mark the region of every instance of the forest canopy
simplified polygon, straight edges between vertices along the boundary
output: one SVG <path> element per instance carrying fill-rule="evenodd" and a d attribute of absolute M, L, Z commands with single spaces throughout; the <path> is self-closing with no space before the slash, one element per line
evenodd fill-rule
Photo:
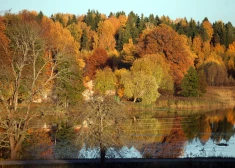
<path fill-rule="evenodd" d="M 10 58 L 17 62 L 20 57 L 14 57 L 13 52 L 22 52 L 19 47 L 21 46 L 14 38 L 17 27 L 24 25 L 28 25 L 33 28 L 33 33 L 37 33 L 39 37 L 41 47 L 39 55 L 47 55 L 53 59 L 58 60 L 65 60 L 68 58 L 70 61 L 53 70 L 54 74 L 59 68 L 70 68 L 68 80 L 68 73 L 63 73 L 59 74 L 61 80 L 51 81 L 49 89 L 56 85 L 57 89 L 53 89 L 56 95 L 63 100 L 58 100 L 61 104 L 64 100 L 68 103 L 76 102 L 76 98 L 81 99 L 79 95 L 82 92 L 84 83 L 92 80 L 96 86 L 92 88 L 94 92 L 104 94 L 108 92 L 107 88 L 116 91 L 117 96 L 122 97 L 131 98 L 123 94 L 127 91 L 124 84 L 128 79 L 127 75 L 120 74 L 120 69 L 125 69 L 126 73 L 137 74 L 135 78 L 140 78 L 143 74 L 149 78 L 155 79 L 157 86 L 154 92 L 157 91 L 155 97 L 162 91 L 169 91 L 172 93 L 179 93 L 182 89 L 182 81 L 191 66 L 199 73 L 205 77 L 205 83 L 210 86 L 234 85 L 235 69 L 234 65 L 235 57 L 235 29 L 231 22 L 225 23 L 218 21 L 212 23 L 206 18 L 200 22 L 193 19 L 180 18 L 173 20 L 167 16 L 160 16 L 151 14 L 147 16 L 142 15 L 140 16 L 132 11 L 128 15 L 124 12 L 111 13 L 107 16 L 95 10 L 89 10 L 86 14 L 77 16 L 73 14 L 56 13 L 49 17 L 44 15 L 42 11 L 38 12 L 24 10 L 16 14 L 10 12 L 6 12 L 0 16 L 0 37 L 1 69 L 6 71 L 0 75 L 2 80 L 5 76 L 11 74 L 11 63 Z M 105 74 L 109 67 L 109 74 L 113 73 L 111 81 L 102 86 L 100 82 L 104 80 L 101 74 Z M 1 80 L 1 89 L 3 94 L 9 94 L 3 89 L 7 81 Z M 47 65 L 48 69 L 42 72 L 46 75 L 50 74 L 50 65 Z M 24 94 L 22 93 L 18 99 L 24 99 Z M 27 53 L 29 49 L 27 47 L 25 51 Z M 136 100 L 138 97 L 131 97 Z M 81 84 L 71 84 L 77 82 Z"/>

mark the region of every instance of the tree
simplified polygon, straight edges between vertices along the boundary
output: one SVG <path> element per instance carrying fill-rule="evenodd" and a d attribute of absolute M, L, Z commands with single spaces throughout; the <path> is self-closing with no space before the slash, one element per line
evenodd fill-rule
<path fill-rule="evenodd" d="M 75 57 L 71 55 L 69 56 L 62 55 L 58 55 L 56 59 L 61 61 L 61 62 L 57 67 L 57 71 L 61 71 L 61 72 L 55 82 L 55 93 L 57 96 L 57 105 L 59 105 L 65 108 L 69 107 L 69 105 L 75 105 L 77 102 L 82 100 L 82 93 L 84 89 L 81 70 L 78 62 L 75 58 Z M 67 71 L 62 71 L 65 70 Z"/>
<path fill-rule="evenodd" d="M 187 42 L 187 38 L 185 36 L 181 36 L 170 27 L 166 25 L 162 24 L 157 27 L 153 29 L 146 31 L 140 38 L 138 42 L 137 48 L 138 54 L 142 57 L 147 54 L 164 54 L 167 63 L 170 65 L 171 71 L 172 76 L 176 85 L 178 85 L 182 79 L 185 73 L 187 72 L 188 68 L 194 64 L 195 55 L 192 53 Z"/>
<path fill-rule="evenodd" d="M 91 78 L 92 80 L 94 77 L 95 73 L 97 69 L 102 69 L 107 65 L 108 57 L 106 50 L 101 48 L 96 48 L 93 53 L 87 60 L 86 62 L 87 62 L 85 69 L 86 70 L 85 75 Z"/>
<path fill-rule="evenodd" d="M 116 43 L 114 36 L 115 32 L 115 29 L 111 22 L 108 20 L 103 21 L 105 22 L 100 22 L 98 25 L 97 31 L 99 36 L 99 47 L 108 50 L 108 51 L 113 50 L 115 49 Z"/>
<path fill-rule="evenodd" d="M 4 131 L 0 136 L 1 148 L 10 148 L 10 159 L 16 159 L 19 151 L 30 127 L 34 126 L 32 122 L 34 117 L 40 115 L 39 111 L 32 106 L 37 97 L 42 97 L 41 93 L 55 80 L 62 71 L 66 71 L 66 69 L 61 69 L 56 71 L 57 66 L 61 63 L 60 61 L 51 56 L 50 52 L 45 52 L 45 43 L 41 35 L 42 31 L 39 25 L 35 22 L 27 22 L 20 20 L 16 20 L 7 27 L 7 34 L 10 40 L 8 55 L 9 65 L 9 71 L 2 73 L 6 73 L 5 78 L 1 78 L 1 83 L 8 83 L 8 88 L 0 87 L 0 103 L 2 111 L 0 126 Z"/>
<path fill-rule="evenodd" d="M 181 83 L 181 86 L 180 84 L 182 91 L 181 89 L 181 94 L 186 97 L 194 97 L 198 96 L 198 87 L 199 89 L 198 82 L 198 78 L 197 71 L 191 66 L 185 75 Z"/>
<path fill-rule="evenodd" d="M 122 56 L 123 57 L 122 62 L 132 64 L 134 62 L 136 55 L 136 51 L 134 43 L 133 45 L 133 40 L 131 39 L 129 39 L 129 43 L 126 43 L 123 45 Z"/>
<path fill-rule="evenodd" d="M 206 76 L 204 72 L 204 70 L 199 70 L 198 73 L 198 90 L 199 96 L 200 96 L 206 93 L 207 90 L 206 89 L 207 87 Z"/>
<path fill-rule="evenodd" d="M 160 95 L 158 92 L 158 89 L 159 87 L 154 77 L 148 74 L 146 74 L 142 71 L 132 71 L 128 73 L 126 73 L 123 75 L 121 80 L 124 87 L 124 94 L 127 98 L 132 99 L 133 97 L 133 101 L 135 102 L 138 100 L 136 99 L 141 99 L 144 104 L 150 104 L 156 100 Z"/>
<path fill-rule="evenodd" d="M 95 77 L 94 83 L 95 85 L 94 87 L 97 92 L 101 94 L 107 94 L 108 91 L 111 91 L 115 90 L 115 86 L 116 80 L 115 75 L 110 68 L 104 68 L 104 70 L 97 70 Z"/>
<path fill-rule="evenodd" d="M 164 57 L 164 55 L 158 54 L 153 54 L 149 55 L 146 55 L 141 58 L 135 60 L 131 68 L 132 73 L 133 72 L 137 72 L 141 71 L 145 73 L 146 74 L 153 76 L 155 78 L 156 82 L 161 90 L 164 91 L 168 91 L 172 92 L 174 88 L 174 85 L 172 77 L 170 74 L 170 69 L 169 65 L 165 62 Z"/>
<path fill-rule="evenodd" d="M 210 22 L 205 20 L 204 20 L 202 24 L 202 31 L 203 29 L 202 34 L 203 41 L 209 41 L 210 43 L 210 39 L 211 40 L 213 35 L 213 31 L 214 31 Z"/>
<path fill-rule="evenodd" d="M 74 39 L 79 45 L 78 49 L 79 49 L 81 44 L 80 45 L 83 31 L 77 24 L 73 23 L 71 24 L 66 28 L 70 31 L 70 32 Z M 85 46 L 87 45 L 82 44 Z M 82 40 L 86 41 L 84 39 Z M 85 43 L 87 42 L 83 42 Z"/>
<path fill-rule="evenodd" d="M 81 38 L 81 49 L 89 50 L 89 44 L 87 32 L 84 28 Z"/>
<path fill-rule="evenodd" d="M 200 68 L 204 70 L 206 77 L 207 84 L 210 86 L 219 86 L 224 85 L 226 84 L 228 79 L 227 75 L 227 71 L 226 67 L 222 64 L 217 62 L 218 61 L 214 61 L 210 60 L 212 61 L 205 62 Z"/>
<path fill-rule="evenodd" d="M 92 30 L 95 30 L 98 26 L 98 24 L 101 20 L 101 14 L 97 11 L 92 10 L 88 10 L 87 14 L 85 16 L 84 21 L 87 25 L 91 27 Z"/>
<path fill-rule="evenodd" d="M 105 154 L 108 147 L 112 147 L 121 144 L 122 140 L 121 136 L 122 134 L 122 126 L 126 119 L 125 115 L 122 111 L 122 107 L 120 103 L 119 105 L 113 98 L 107 96 L 100 98 L 96 97 L 91 101 L 85 102 L 81 112 L 78 116 L 78 118 L 81 122 L 85 120 L 88 125 L 82 127 L 78 134 L 79 141 L 83 140 L 85 147 L 99 147 L 100 151 L 101 167 L 105 166 L 104 165 L 105 159 Z"/>
<path fill-rule="evenodd" d="M 229 45 L 229 44 L 233 43 L 234 39 L 234 33 L 233 26 L 231 22 L 228 22 L 225 26 L 226 31 L 226 35 L 225 46 L 228 47 Z"/>

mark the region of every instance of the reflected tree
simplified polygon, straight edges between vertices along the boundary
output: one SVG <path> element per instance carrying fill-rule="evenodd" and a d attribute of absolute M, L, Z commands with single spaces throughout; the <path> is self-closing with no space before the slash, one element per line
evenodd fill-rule
<path fill-rule="evenodd" d="M 126 119 L 125 115 L 122 111 L 122 105 L 116 102 L 113 97 L 108 96 L 104 97 L 100 96 L 100 97 L 96 96 L 90 101 L 83 104 L 84 106 L 79 114 L 78 118 L 83 125 L 78 133 L 79 141 L 82 139 L 83 142 L 86 147 L 99 147 L 100 150 L 101 166 L 104 166 L 105 160 L 106 151 L 108 147 L 116 146 L 121 144 L 122 140 L 121 141 L 122 129 L 122 125 Z"/>

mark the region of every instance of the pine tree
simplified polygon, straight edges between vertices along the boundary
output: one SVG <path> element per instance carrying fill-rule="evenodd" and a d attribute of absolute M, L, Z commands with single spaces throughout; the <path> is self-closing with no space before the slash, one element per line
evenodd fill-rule
<path fill-rule="evenodd" d="M 41 21 L 44 15 L 42 11 L 40 11 L 37 16 L 38 20 Z"/>
<path fill-rule="evenodd" d="M 232 26 L 231 22 L 228 22 L 225 26 L 226 31 L 226 35 L 225 46 L 228 47 L 228 45 L 232 43 L 234 38 L 233 35 L 234 37 L 233 32 L 233 24 Z"/>
<path fill-rule="evenodd" d="M 199 89 L 198 82 L 198 78 L 197 71 L 191 66 L 185 75 L 182 81 L 180 86 L 182 90 L 181 89 L 181 94 L 186 97 L 194 97 L 198 96 L 198 87 Z"/>
<path fill-rule="evenodd" d="M 83 34 L 81 40 L 81 49 L 85 49 L 85 50 L 89 49 L 88 45 L 88 41 L 87 32 L 86 30 L 83 30 Z"/>

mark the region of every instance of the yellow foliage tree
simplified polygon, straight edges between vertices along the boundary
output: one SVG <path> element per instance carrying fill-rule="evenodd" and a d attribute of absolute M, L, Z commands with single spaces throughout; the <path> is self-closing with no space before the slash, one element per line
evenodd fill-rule
<path fill-rule="evenodd" d="M 116 41 L 114 37 L 115 31 L 115 29 L 111 22 L 109 20 L 105 20 L 104 22 L 101 21 L 98 25 L 98 30 L 97 30 L 99 38 L 99 47 L 102 48 L 103 48 L 109 51 L 110 50 L 114 50 L 116 45 Z"/>

